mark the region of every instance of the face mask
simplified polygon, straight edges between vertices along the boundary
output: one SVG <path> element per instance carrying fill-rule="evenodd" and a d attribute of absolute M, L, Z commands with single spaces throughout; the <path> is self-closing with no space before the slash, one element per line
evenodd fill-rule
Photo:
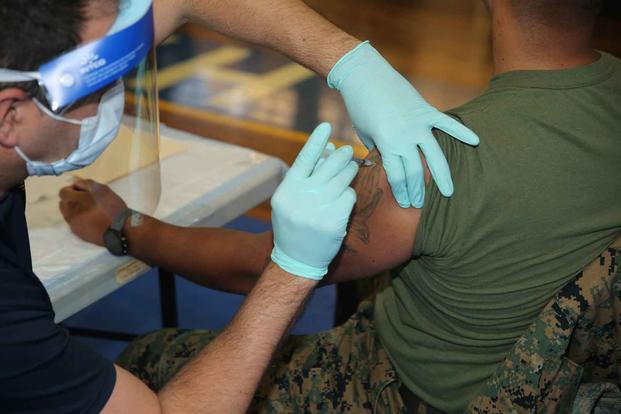
<path fill-rule="evenodd" d="M 105 92 L 100 101 L 97 115 L 80 121 L 66 118 L 55 114 L 35 99 L 34 101 L 45 114 L 53 119 L 75 125 L 80 125 L 80 134 L 78 147 L 65 158 L 52 163 L 33 161 L 16 145 L 15 150 L 20 157 L 26 162 L 27 171 L 30 176 L 57 175 L 85 167 L 93 163 L 104 151 L 115 138 L 120 127 L 124 109 L 124 84 L 119 80 L 111 89 Z"/>

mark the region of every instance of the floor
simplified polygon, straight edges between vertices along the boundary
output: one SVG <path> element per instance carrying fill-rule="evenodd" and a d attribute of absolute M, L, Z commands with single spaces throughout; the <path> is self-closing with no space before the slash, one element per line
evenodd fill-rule
<path fill-rule="evenodd" d="M 354 133 L 340 97 L 312 72 L 271 51 L 229 39 L 194 25 L 186 25 L 159 47 L 158 54 L 161 119 L 163 123 L 201 135 L 256 149 L 291 162 L 316 124 L 326 120 L 333 124 L 335 142 L 353 144 L 358 154 L 365 152 Z M 484 89 L 491 74 L 490 26 L 488 14 L 481 0 L 305 0 L 309 5 L 338 25 L 361 39 L 371 39 L 376 48 L 434 105 L 442 110 L 459 105 L 474 97 Z M 67 321 L 67 325 L 94 328 L 146 332 L 160 327 L 157 278 L 150 274 L 130 284 Z M 181 327 L 221 329 L 243 298 L 206 290 L 178 279 Z M 606 0 L 596 28 L 595 46 L 621 57 L 621 2 Z M 319 291 L 295 331 L 304 333 L 327 329 L 331 326 L 336 291 L 331 287 Z M 269 206 L 265 203 L 229 226 L 249 231 L 261 231 L 269 227 Z M 114 358 L 126 344 L 92 339 L 82 339 L 110 358 Z"/>

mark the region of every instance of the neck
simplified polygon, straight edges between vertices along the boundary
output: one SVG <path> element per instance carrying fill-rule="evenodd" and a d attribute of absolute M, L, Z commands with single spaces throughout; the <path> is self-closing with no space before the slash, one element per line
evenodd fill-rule
<path fill-rule="evenodd" d="M 11 165 L 11 160 L 8 159 L 5 148 L 0 148 L 0 163 L 4 168 L 0 169 L 0 197 L 4 196 L 7 192 L 22 183 L 28 176 L 25 166 L 22 164 L 18 165 Z"/>
<path fill-rule="evenodd" d="M 599 55 L 594 49 L 591 42 L 590 28 L 578 29 L 573 28 L 573 32 L 544 28 L 540 30 L 533 28 L 523 29 L 517 24 L 508 24 L 504 21 L 502 16 L 494 16 L 492 31 L 492 41 L 494 60 L 494 74 L 518 70 L 554 70 L 574 68 L 592 63 L 598 59 Z"/>

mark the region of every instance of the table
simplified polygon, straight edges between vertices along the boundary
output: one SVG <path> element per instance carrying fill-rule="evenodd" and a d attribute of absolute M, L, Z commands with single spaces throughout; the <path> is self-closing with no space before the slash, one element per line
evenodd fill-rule
<path fill-rule="evenodd" d="M 162 126 L 162 136 L 186 142 L 189 149 L 161 161 L 162 192 L 160 202 L 154 216 L 169 223 L 182 226 L 201 226 L 218 227 L 230 221 L 270 197 L 282 179 L 287 168 L 281 160 L 244 148 L 207 139 Z M 71 233 L 59 214 L 57 193 L 59 188 L 70 182 L 71 178 L 56 177 L 44 185 L 47 195 L 32 194 L 31 186 L 27 184 L 28 197 L 27 214 L 30 220 L 36 221 L 33 215 L 44 216 L 47 224 L 30 229 L 30 236 L 34 271 L 42 281 L 50 296 L 56 315 L 56 322 L 60 322 L 151 269 L 149 266 L 133 258 L 112 256 L 103 248 L 83 242 Z M 160 290 L 168 292 L 168 296 L 161 296 L 166 301 L 174 300 L 174 276 L 163 271 L 160 276 Z M 164 314 L 164 325 L 173 325 L 176 315 Z M 124 178 L 110 184 L 113 189 L 122 188 Z M 163 309 L 170 308 L 170 303 L 163 303 Z"/>

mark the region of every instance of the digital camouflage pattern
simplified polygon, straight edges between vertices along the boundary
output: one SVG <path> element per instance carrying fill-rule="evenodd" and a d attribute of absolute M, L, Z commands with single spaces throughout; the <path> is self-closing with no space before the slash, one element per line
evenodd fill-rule
<path fill-rule="evenodd" d="M 519 340 L 477 397 L 472 400 L 465 412 L 471 413 L 595 413 L 600 414 L 621 413 L 621 400 L 618 388 L 621 376 L 621 237 L 562 289 L 548 304 L 523 336 Z"/>
<path fill-rule="evenodd" d="M 506 413 L 582 413 L 604 414 L 621 413 L 621 394 L 618 387 L 621 375 L 621 239 L 589 265 L 559 292 L 546 306 L 476 397 L 470 403 L 465 412 L 481 414 Z M 356 313 L 344 324 L 329 331 L 307 336 L 292 336 L 284 340 L 261 383 L 253 401 L 250 412 L 271 413 L 405 413 L 406 409 L 398 390 L 401 384 L 394 369 L 378 339 L 373 322 L 373 304 L 367 298 L 360 305 Z M 123 353 L 118 362 L 156 391 L 163 387 L 182 367 L 216 336 L 216 331 L 165 329 L 137 339 Z M 383 286 L 391 277 L 385 274 L 371 285 L 366 285 L 363 296 L 371 299 L 375 286 Z M 422 403 L 414 412 L 424 414 L 434 410 Z"/>
<path fill-rule="evenodd" d="M 400 383 L 387 355 L 380 345 L 373 323 L 373 304 L 365 300 L 360 305 L 356 313 L 343 325 L 326 332 L 305 336 L 292 336 L 285 339 L 281 345 L 258 389 L 249 412 L 274 413 L 406 413 L 398 390 Z M 216 336 L 215 332 L 195 330 L 164 329 L 137 339 L 120 356 L 118 363 L 138 377 L 156 392 L 161 388 L 194 356 Z M 420 407 L 419 413 L 426 414 L 425 407 Z"/>

